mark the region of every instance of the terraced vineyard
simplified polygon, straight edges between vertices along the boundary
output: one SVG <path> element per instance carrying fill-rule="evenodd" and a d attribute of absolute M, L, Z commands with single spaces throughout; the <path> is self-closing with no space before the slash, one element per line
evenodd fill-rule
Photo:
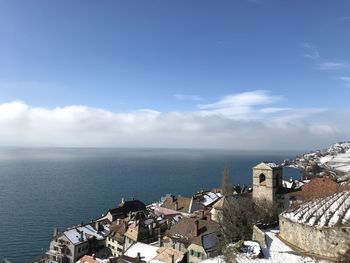
<path fill-rule="evenodd" d="M 303 223 L 308 225 L 317 226 L 326 226 L 331 227 L 337 225 L 344 224 L 350 221 L 350 190 L 346 190 L 327 197 L 308 202 L 295 209 L 291 211 L 285 212 L 281 215 L 295 222 Z"/>

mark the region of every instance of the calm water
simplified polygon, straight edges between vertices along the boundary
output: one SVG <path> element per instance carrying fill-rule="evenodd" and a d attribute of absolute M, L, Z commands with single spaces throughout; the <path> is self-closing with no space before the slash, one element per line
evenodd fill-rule
<path fill-rule="evenodd" d="M 199 189 L 210 189 L 220 185 L 222 171 L 226 163 L 230 169 L 233 183 L 251 184 L 251 168 L 256 164 L 265 160 L 279 162 L 286 158 L 292 158 L 299 153 L 293 152 L 287 153 L 241 152 L 189 150 L 111 149 L 0 149 L 0 258 L 8 258 L 13 262 L 23 262 L 40 254 L 47 249 L 54 225 L 60 229 L 96 218 L 110 208 L 117 205 L 123 196 L 127 199 L 136 198 L 148 203 L 153 201 L 168 193 L 190 195 Z M 300 173 L 290 168 L 285 174 L 285 178 L 298 177 Z"/>

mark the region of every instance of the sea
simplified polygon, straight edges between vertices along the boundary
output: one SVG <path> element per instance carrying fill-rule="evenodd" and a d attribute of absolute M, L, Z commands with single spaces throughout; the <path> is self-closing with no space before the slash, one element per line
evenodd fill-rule
<path fill-rule="evenodd" d="M 167 149 L 130 149 L 86 148 L 0 148 L 0 260 L 5 258 L 14 263 L 22 263 L 45 253 L 49 246 L 54 226 L 63 231 L 67 227 L 90 221 L 102 215 L 110 208 L 116 207 L 124 197 L 125 200 L 138 199 L 147 204 L 157 201 L 168 193 L 190 196 L 201 189 L 208 190 L 220 186 L 222 172 L 225 166 L 229 167 L 232 184 L 252 185 L 252 167 L 262 161 L 271 161 L 279 163 L 286 159 L 292 159 L 301 152 L 261 152 L 213 150 Z M 300 172 L 292 168 L 284 168 L 284 178 L 300 179 Z"/>

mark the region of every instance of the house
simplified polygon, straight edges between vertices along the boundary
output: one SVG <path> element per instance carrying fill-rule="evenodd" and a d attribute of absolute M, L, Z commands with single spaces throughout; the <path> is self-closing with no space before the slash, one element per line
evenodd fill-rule
<path fill-rule="evenodd" d="M 107 219 L 111 222 L 112 222 L 118 219 L 122 219 L 126 218 L 129 214 L 146 210 L 146 207 L 144 203 L 138 200 L 123 201 L 125 200 L 123 198 L 122 200 L 118 207 L 111 209 L 108 210 L 105 216 L 104 216 L 97 220 L 100 221 Z"/>
<path fill-rule="evenodd" d="M 328 196 L 339 191 L 341 187 L 334 181 L 331 178 L 327 177 L 321 177 L 319 178 L 315 178 L 311 179 L 309 183 L 305 184 L 300 191 L 294 194 L 300 201 L 309 201 L 314 199 L 323 197 Z"/>
<path fill-rule="evenodd" d="M 201 210 L 203 207 L 200 202 L 192 197 L 191 198 L 179 196 L 175 197 L 176 196 L 167 196 L 164 200 L 161 206 L 161 207 L 178 212 L 184 213 L 187 214 L 191 214 L 196 211 Z"/>
<path fill-rule="evenodd" d="M 125 247 L 125 237 L 124 235 L 127 230 L 127 221 L 122 220 L 118 219 L 110 226 L 110 231 L 107 237 L 106 238 L 106 246 L 110 251 L 110 253 L 114 256 L 120 256 L 124 253 Z"/>
<path fill-rule="evenodd" d="M 207 207 L 211 207 L 223 196 L 219 193 L 216 193 L 208 191 L 203 191 L 199 192 L 194 195 L 194 199 L 202 204 L 202 206 Z"/>
<path fill-rule="evenodd" d="M 188 253 L 190 247 L 190 255 L 188 256 L 188 260 L 193 258 L 194 254 L 198 259 L 204 259 L 210 256 L 211 253 L 214 249 L 216 242 L 209 242 L 214 240 L 214 236 L 218 236 L 219 224 L 213 221 L 206 220 L 193 218 L 183 218 L 170 228 L 166 233 L 164 241 L 164 247 L 171 247 L 184 253 Z M 208 243 L 212 244 L 209 248 L 207 245 Z"/>
<path fill-rule="evenodd" d="M 131 220 L 128 223 L 126 232 L 124 233 L 125 239 L 125 250 L 127 250 L 131 245 L 135 243 L 140 242 L 148 244 L 157 241 L 160 243 L 161 235 L 167 230 L 168 226 L 168 221 L 162 218 L 158 218 L 152 217 L 154 216 L 150 214 L 145 217 L 138 217 L 136 216 Z"/>
<path fill-rule="evenodd" d="M 223 216 L 223 212 L 224 208 L 229 206 L 229 204 L 234 202 L 235 200 L 239 199 L 241 195 L 227 195 L 229 196 L 224 196 L 222 197 L 215 203 L 210 211 L 210 216 L 211 220 L 220 223 L 218 222 L 222 222 Z"/>
<path fill-rule="evenodd" d="M 97 226 L 97 229 L 94 228 L 92 224 L 83 225 L 76 227 L 70 228 L 61 233 L 56 230 L 53 238 L 50 243 L 50 247 L 48 253 L 49 259 L 55 261 L 59 263 L 74 263 L 83 256 L 87 254 L 95 253 L 101 249 L 103 249 L 105 245 L 105 238 L 109 230 L 108 230 L 107 226 L 98 223 L 94 225 Z"/>
<path fill-rule="evenodd" d="M 142 242 L 148 244 L 156 241 L 160 242 L 159 240 L 168 227 L 167 220 L 161 217 L 156 217 L 150 212 L 141 211 L 133 214 L 130 213 L 128 217 L 124 219 L 118 219 L 111 224 L 110 228 L 110 232 L 106 239 L 106 246 L 110 251 L 112 255 L 116 256 L 120 256 L 133 244 L 138 242 Z"/>
<path fill-rule="evenodd" d="M 214 232 L 215 233 L 211 233 L 204 235 L 202 235 L 200 239 L 194 239 L 190 246 L 188 248 L 188 262 L 191 263 L 196 263 L 208 258 L 210 258 L 214 253 L 216 249 L 216 245 L 218 244 L 219 240 L 218 234 Z"/>
<path fill-rule="evenodd" d="M 187 258 L 185 257 L 185 253 L 169 247 L 159 247 L 157 251 L 157 255 L 154 259 L 149 262 L 153 263 L 157 263 L 161 262 L 168 263 L 176 263 L 174 262 L 181 263 L 179 262 L 183 263 L 187 262 Z"/>

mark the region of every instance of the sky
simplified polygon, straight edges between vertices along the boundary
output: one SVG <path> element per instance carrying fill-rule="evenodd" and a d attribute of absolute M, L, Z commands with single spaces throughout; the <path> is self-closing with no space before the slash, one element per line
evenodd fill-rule
<path fill-rule="evenodd" d="M 281 1 L 275 0 L 143 0 L 107 1 L 0 0 L 0 146 L 111 147 L 210 148 L 240 150 L 306 150 L 323 147 L 334 142 L 350 140 L 350 2 L 346 0 Z"/>

